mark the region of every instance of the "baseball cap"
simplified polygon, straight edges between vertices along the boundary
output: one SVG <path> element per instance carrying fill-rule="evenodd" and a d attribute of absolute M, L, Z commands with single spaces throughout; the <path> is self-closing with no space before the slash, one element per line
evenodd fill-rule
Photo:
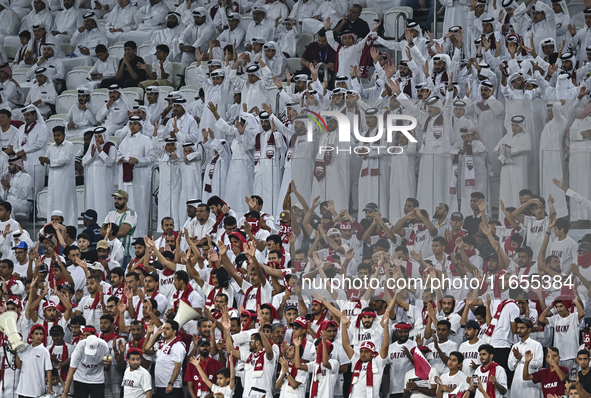
<path fill-rule="evenodd" d="M 19 244 L 18 244 L 11 248 L 14 250 L 19 249 L 21 249 L 28 250 L 28 246 L 24 241 L 20 241 Z"/>
<path fill-rule="evenodd" d="M 104 240 L 102 240 L 98 242 L 96 247 L 97 251 L 99 249 L 110 249 L 110 245 L 108 241 Z"/>
<path fill-rule="evenodd" d="M 458 212 L 453 212 L 450 217 L 451 220 L 457 219 L 455 220 L 463 221 L 464 219 L 462 213 Z"/>
<path fill-rule="evenodd" d="M 475 320 L 469 320 L 463 325 L 460 326 L 463 328 L 469 328 L 476 329 L 480 329 L 480 327 L 479 323 Z"/>
<path fill-rule="evenodd" d="M 59 325 L 55 325 L 51 327 L 49 333 L 50 336 L 63 335 L 65 334 L 64 331 L 63 327 Z"/>
<path fill-rule="evenodd" d="M 99 342 L 98 341 L 98 337 L 94 336 L 95 335 L 91 335 L 86 338 L 86 343 L 84 351 L 85 351 L 85 355 L 93 356 L 96 354 Z"/>
<path fill-rule="evenodd" d="M 308 327 L 308 321 L 303 317 L 297 317 L 294 322 L 293 322 L 289 325 L 292 326 L 292 327 L 296 325 L 305 329 L 309 328 Z"/>
<path fill-rule="evenodd" d="M 88 209 L 80 215 L 84 218 L 91 219 L 95 219 L 95 221 L 98 217 L 98 215 L 96 211 L 92 209 Z"/>
<path fill-rule="evenodd" d="M 298 307 L 292 304 L 285 306 L 284 311 L 285 314 L 288 310 L 295 310 L 299 312 Z"/>
<path fill-rule="evenodd" d="M 206 345 L 206 346 L 210 346 L 210 341 L 206 338 L 204 337 L 198 340 L 197 346 L 200 347 Z"/>
<path fill-rule="evenodd" d="M 327 236 L 338 235 L 340 236 L 341 235 L 340 231 L 336 228 L 332 228 L 327 231 Z"/>
<path fill-rule="evenodd" d="M 65 289 L 69 291 L 70 293 L 75 294 L 75 290 L 73 286 L 72 285 L 68 283 L 64 283 L 64 284 L 58 287 L 58 291 L 59 290 Z"/>
<path fill-rule="evenodd" d="M 289 210 L 285 210 L 280 213 L 280 221 L 281 221 L 285 222 L 290 221 L 291 217 L 290 216 L 290 212 Z"/>
<path fill-rule="evenodd" d="M 122 190 L 119 190 L 110 196 L 115 197 L 128 199 L 129 197 L 128 193 L 126 191 Z"/>
<path fill-rule="evenodd" d="M 577 251 L 583 251 L 587 252 L 591 251 L 591 243 L 587 242 L 582 242 L 580 243 L 579 243 Z"/>
<path fill-rule="evenodd" d="M 41 273 L 47 273 L 49 272 L 49 268 L 48 268 L 47 264 L 44 263 L 40 265 L 39 268 L 38 272 Z"/>
<path fill-rule="evenodd" d="M 526 317 L 521 318 L 517 317 L 519 318 L 515 318 L 514 322 L 517 323 L 521 323 L 526 325 L 527 327 L 532 328 L 533 326 L 533 322 L 528 318 L 524 318 Z"/>
<path fill-rule="evenodd" d="M 90 270 L 93 270 L 104 271 L 104 268 L 102 264 L 98 262 L 95 262 L 91 264 L 86 267 Z"/>
<path fill-rule="evenodd" d="M 40 237 L 40 241 L 42 242 L 46 240 L 49 240 L 53 245 L 57 246 L 57 242 L 55 237 L 52 235 L 45 235 L 47 236 L 42 236 Z"/>
<path fill-rule="evenodd" d="M 378 210 L 378 205 L 376 203 L 370 202 L 364 207 L 363 211 L 374 211 Z"/>

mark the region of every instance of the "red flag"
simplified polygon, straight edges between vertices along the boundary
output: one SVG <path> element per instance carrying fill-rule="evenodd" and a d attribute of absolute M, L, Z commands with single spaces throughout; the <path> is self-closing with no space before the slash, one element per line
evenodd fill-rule
<path fill-rule="evenodd" d="M 413 356 L 416 376 L 423 380 L 428 380 L 431 369 L 430 365 L 418 347 L 413 349 Z"/>

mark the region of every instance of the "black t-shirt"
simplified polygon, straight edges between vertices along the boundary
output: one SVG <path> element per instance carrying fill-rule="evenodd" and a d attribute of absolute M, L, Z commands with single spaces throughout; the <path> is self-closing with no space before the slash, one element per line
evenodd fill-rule
<path fill-rule="evenodd" d="M 99 241 L 104 239 L 100 234 L 100 227 L 99 225 L 95 223 L 88 226 L 83 232 L 84 233 L 88 235 L 90 239 L 90 244 L 89 249 L 92 248 L 94 249 Z"/>
<path fill-rule="evenodd" d="M 465 217 L 464 222 L 463 228 L 468 234 L 469 235 L 473 235 L 477 233 L 480 227 L 481 220 L 481 216 L 475 217 L 472 215 Z"/>
<path fill-rule="evenodd" d="M 136 80 L 147 80 L 147 76 L 146 71 L 137 67 L 138 62 L 139 63 L 145 63 L 145 62 L 142 57 L 135 56 L 130 62 L 132 68 L 138 75 L 138 79 Z M 127 68 L 128 67 L 125 67 L 122 79 L 124 80 L 128 80 L 133 79 L 133 78 Z M 119 65 L 120 68 L 123 63 L 123 59 L 121 59 Z"/>
<path fill-rule="evenodd" d="M 588 373 L 584 376 L 580 370 L 578 373 L 579 381 L 583 388 L 586 392 L 591 393 L 591 371 L 587 372 Z"/>
<path fill-rule="evenodd" d="M 91 264 L 97 261 L 98 259 L 98 255 L 96 251 L 97 250 L 89 250 L 86 252 L 81 252 L 81 259 L 85 260 L 87 263 Z"/>

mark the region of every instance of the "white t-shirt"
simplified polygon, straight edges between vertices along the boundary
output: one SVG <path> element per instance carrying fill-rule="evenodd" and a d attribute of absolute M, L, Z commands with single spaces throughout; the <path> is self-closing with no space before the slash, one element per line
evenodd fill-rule
<path fill-rule="evenodd" d="M 252 353 L 248 350 L 240 349 L 240 360 L 245 362 L 244 369 L 244 393 L 248 396 L 252 393 L 251 389 L 253 388 L 265 391 L 266 396 L 268 397 L 272 396 L 272 389 L 274 385 L 275 377 L 275 365 L 278 360 L 278 356 L 274 354 L 273 359 L 269 360 L 265 352 L 263 353 L 264 359 L 263 358 L 264 363 L 262 371 L 255 371 L 256 360 L 254 355 L 249 359 Z"/>
<path fill-rule="evenodd" d="M 517 335 L 512 332 L 511 325 L 515 318 L 520 317 L 520 311 L 518 305 L 513 302 L 508 302 L 503 308 L 496 325 L 489 344 L 496 348 L 509 348 L 518 341 Z M 491 307 L 491 313 L 494 317 L 496 313 L 498 305 L 500 305 L 502 301 L 498 300 L 493 300 Z"/>
<path fill-rule="evenodd" d="M 123 376 L 122 384 L 121 384 L 124 390 L 124 398 L 146 398 L 146 392 L 152 390 L 152 386 L 151 377 L 148 371 L 141 366 L 133 372 L 128 366 Z"/>
<path fill-rule="evenodd" d="M 230 387 L 229 385 L 225 386 L 226 387 L 221 387 L 215 384 L 213 384 L 211 388 L 211 390 L 214 394 L 214 398 L 217 398 L 216 394 L 220 393 L 223 394 L 223 398 L 232 398 L 234 393 L 234 392 Z"/>
<path fill-rule="evenodd" d="M 349 330 L 349 335 L 352 347 L 354 347 L 355 351 L 358 352 L 360 344 L 366 341 L 369 341 L 373 343 L 375 347 L 381 347 L 383 341 L 384 335 L 384 330 L 381 326 L 377 317 L 373 322 L 372 326 L 368 329 L 364 328 L 362 323 L 360 323 L 360 328 L 355 327 Z"/>
<path fill-rule="evenodd" d="M 579 324 L 578 311 L 576 311 L 565 318 L 564 318 L 557 314 L 549 318 L 548 319 L 548 326 L 554 328 L 554 341 L 555 347 L 559 349 L 561 360 L 565 360 L 574 359 L 577 355 L 579 344 Z"/>
<path fill-rule="evenodd" d="M 155 368 L 155 379 L 154 386 L 157 388 L 166 388 L 171 379 L 173 372 L 176 363 L 182 364 L 183 361 L 186 355 L 186 349 L 184 343 L 179 341 L 170 346 L 164 342 L 161 343 L 159 348 L 156 353 Z M 174 382 L 173 388 L 182 388 L 182 371 L 181 369 Z M 168 347 L 171 350 L 166 354 Z"/>
<path fill-rule="evenodd" d="M 400 344 L 397 342 L 390 344 L 388 354 L 388 360 L 390 364 L 390 381 L 389 394 L 398 394 L 402 393 L 405 387 L 404 376 L 414 365 L 406 356 L 403 351 L 403 347 L 405 347 L 410 351 L 417 346 L 415 340 L 407 340 L 404 344 Z"/>
<path fill-rule="evenodd" d="M 504 387 L 507 392 L 507 376 L 505 371 L 503 367 L 499 365 L 495 369 L 495 375 L 497 383 L 498 383 Z M 474 371 L 474 375 L 478 376 L 483 386 L 486 390 L 489 377 L 490 370 L 486 372 L 482 372 L 482 365 Z M 490 398 L 500 398 L 503 396 L 495 387 L 495 396 Z M 484 398 L 484 396 L 477 388 L 476 391 L 475 398 Z"/>
<path fill-rule="evenodd" d="M 373 387 L 367 387 L 367 369 L 370 362 L 362 363 L 358 379 L 353 376 L 352 383 L 352 391 L 350 395 L 351 398 L 379 398 L 379 391 L 384 368 L 389 360 L 382 358 L 379 354 L 371 360 L 372 367 L 373 381 Z M 359 354 L 356 353 L 351 360 L 352 367 L 351 370 L 353 373 L 357 363 L 360 358 Z"/>
<path fill-rule="evenodd" d="M 578 246 L 577 242 L 573 239 L 568 236 L 560 242 L 558 238 L 551 242 L 549 250 L 550 250 L 549 255 L 554 255 L 560 259 L 561 269 L 563 273 L 568 273 L 571 265 L 578 257 L 578 253 L 577 252 Z"/>
<path fill-rule="evenodd" d="M 449 371 L 447 364 L 443 362 L 439 355 L 439 352 L 435 348 L 434 343 L 430 343 L 428 346 L 432 353 L 432 358 L 429 362 L 431 366 L 436 368 L 439 374 L 442 374 Z M 458 344 L 454 342 L 450 340 L 439 344 L 440 350 L 448 356 L 453 351 L 457 351 Z"/>
<path fill-rule="evenodd" d="M 45 393 L 45 382 L 46 372 L 52 370 L 51 357 L 48 350 L 41 344 L 35 347 L 29 344 L 25 348 L 22 352 L 17 353 L 22 362 L 21 375 L 16 392 L 19 395 L 29 397 L 36 397 Z"/>
<path fill-rule="evenodd" d="M 475 344 L 471 344 L 467 341 L 461 344 L 458 351 L 464 355 L 464 359 L 462 368 L 462 372 L 468 376 L 472 376 L 474 372 L 470 366 L 472 362 L 477 363 L 475 364 L 480 365 L 479 352 L 478 347 L 484 343 L 479 339 Z"/>
<path fill-rule="evenodd" d="M 418 387 L 427 388 L 431 388 L 432 385 L 436 385 L 435 379 L 439 374 L 435 367 L 432 367 L 427 380 L 423 380 L 416 376 L 415 369 L 413 368 L 406 373 L 404 377 L 404 387 L 411 379 L 415 382 Z M 413 390 L 411 394 L 411 398 L 433 398 L 416 390 Z"/>
<path fill-rule="evenodd" d="M 307 363 L 308 372 L 312 374 L 311 382 L 318 381 L 318 390 L 317 397 L 333 397 L 336 382 L 338 377 L 339 367 L 339 362 L 335 359 L 329 359 L 331 369 L 325 368 L 322 364 L 318 365 L 316 362 Z"/>
<path fill-rule="evenodd" d="M 466 380 L 467 379 L 467 375 L 461 371 L 459 371 L 454 375 L 452 376 L 447 372 L 440 376 L 442 383 L 447 386 L 452 388 L 454 390 L 451 392 L 443 392 L 443 398 L 448 398 L 450 394 L 452 395 L 464 391 L 468 391 L 469 385 Z"/>
<path fill-rule="evenodd" d="M 545 217 L 538 221 L 535 216 L 524 216 L 524 227 L 526 231 L 526 241 L 525 245 L 529 246 L 532 249 L 534 258 L 537 259 L 546 233 L 549 221 L 549 217 Z M 545 254 L 544 258 L 547 256 Z"/>
<path fill-rule="evenodd" d="M 71 357 L 70 367 L 77 368 L 73 380 L 76 381 L 87 384 L 103 384 L 105 381 L 103 357 L 109 354 L 109 347 L 105 341 L 98 339 L 98 346 L 95 355 L 91 356 L 85 354 L 85 348 L 87 340 L 80 341 L 76 347 Z"/>
<path fill-rule="evenodd" d="M 257 307 L 257 302 L 256 298 L 257 292 L 260 288 L 260 304 L 268 303 L 272 303 L 272 291 L 273 289 L 271 283 L 267 281 L 264 286 L 260 286 L 256 288 L 251 289 L 248 295 L 246 295 L 247 290 L 253 285 L 245 280 L 243 280 L 241 290 L 245 295 L 244 299 L 243 306 L 246 310 L 251 310 L 256 311 Z"/>
<path fill-rule="evenodd" d="M 279 398 L 305 398 L 308 374 L 305 370 L 298 369 L 295 380 L 301 384 L 294 390 L 289 383 L 287 375 L 285 376 L 283 385 L 281 386 Z"/>
<path fill-rule="evenodd" d="M 89 295 L 82 298 L 78 306 L 74 311 L 81 311 L 83 316 L 86 320 L 88 326 L 93 326 L 97 328 L 100 326 L 100 318 L 103 314 L 103 310 L 100 299 L 95 309 L 90 309 L 95 299 Z"/>
<path fill-rule="evenodd" d="M 176 291 L 173 283 L 174 279 L 174 272 L 169 275 L 165 275 L 165 270 L 157 270 L 159 278 L 159 292 L 166 297 L 169 302 L 172 302 L 172 297 Z M 176 271 L 186 271 L 186 265 L 180 264 L 176 264 Z"/>

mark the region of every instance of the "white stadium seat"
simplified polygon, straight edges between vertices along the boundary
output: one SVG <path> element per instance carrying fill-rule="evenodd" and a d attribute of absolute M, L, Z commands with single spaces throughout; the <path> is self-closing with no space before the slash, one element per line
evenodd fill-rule
<path fill-rule="evenodd" d="M 109 47 L 108 51 L 110 56 L 113 56 L 119 59 L 122 59 L 124 54 L 124 49 L 123 44 L 116 44 L 110 47 Z"/>
<path fill-rule="evenodd" d="M 88 70 L 80 69 L 74 69 L 67 74 L 66 81 L 66 85 L 68 90 L 72 90 L 77 89 L 78 86 L 88 83 Z"/>
<path fill-rule="evenodd" d="M 66 114 L 70 111 L 71 106 L 77 103 L 77 90 L 66 90 L 56 98 L 56 112 L 62 114 Z"/>

